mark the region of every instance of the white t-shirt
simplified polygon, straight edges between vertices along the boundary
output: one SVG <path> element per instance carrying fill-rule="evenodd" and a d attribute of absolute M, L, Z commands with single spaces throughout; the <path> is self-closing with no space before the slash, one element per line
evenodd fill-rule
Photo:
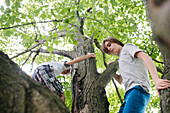
<path fill-rule="evenodd" d="M 137 85 L 139 85 L 141 86 L 146 90 L 150 92 L 151 88 L 150 80 L 149 79 L 148 70 L 144 63 L 141 59 L 137 58 L 134 56 L 136 52 L 143 51 L 136 46 L 132 44 L 126 44 L 122 49 L 119 56 L 119 71 L 123 79 L 123 83 L 125 87 L 125 91 L 127 91 L 133 87 Z"/>
<path fill-rule="evenodd" d="M 55 77 L 59 75 L 59 73 L 60 75 L 62 71 L 63 73 L 64 69 L 68 69 L 64 66 L 64 62 L 45 62 L 41 64 L 38 66 L 44 65 L 48 65 L 49 63 L 50 67 L 51 65 L 54 70 Z"/>

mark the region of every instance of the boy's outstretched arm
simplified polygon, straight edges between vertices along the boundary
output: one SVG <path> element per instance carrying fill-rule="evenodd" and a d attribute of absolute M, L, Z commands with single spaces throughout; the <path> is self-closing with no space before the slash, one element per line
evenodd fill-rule
<path fill-rule="evenodd" d="M 150 73 L 156 87 L 156 89 L 158 93 L 158 95 L 160 95 L 159 91 L 160 89 L 164 89 L 170 87 L 170 81 L 168 80 L 160 79 L 157 72 L 156 68 L 150 56 L 149 57 L 146 53 L 142 52 L 138 52 L 134 55 L 136 55 L 136 57 L 144 61 L 144 62 Z"/>
<path fill-rule="evenodd" d="M 82 61 L 91 57 L 95 57 L 94 58 L 96 57 L 94 53 L 89 53 L 86 55 L 78 57 L 75 59 L 71 61 L 66 62 L 65 64 L 67 65 L 71 65 Z"/>

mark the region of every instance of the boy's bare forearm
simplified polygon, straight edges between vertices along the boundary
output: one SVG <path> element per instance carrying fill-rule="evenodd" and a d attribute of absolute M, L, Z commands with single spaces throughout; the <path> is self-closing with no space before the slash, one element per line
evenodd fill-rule
<path fill-rule="evenodd" d="M 71 65 L 82 61 L 88 58 L 86 54 L 85 56 L 78 57 L 75 59 L 66 63 L 67 65 Z"/>
<path fill-rule="evenodd" d="M 71 65 L 82 61 L 91 57 L 95 57 L 95 54 L 93 53 L 89 53 L 89 54 L 82 56 L 78 57 L 75 59 L 71 61 L 66 62 L 66 65 Z"/>

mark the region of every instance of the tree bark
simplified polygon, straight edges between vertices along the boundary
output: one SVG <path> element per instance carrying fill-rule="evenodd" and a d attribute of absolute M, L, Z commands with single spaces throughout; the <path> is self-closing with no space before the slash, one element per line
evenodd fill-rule
<path fill-rule="evenodd" d="M 1 51 L 0 52 L 0 113 L 69 113 L 69 110 L 62 101 L 59 96 L 52 92 L 47 88 L 46 88 L 39 83 L 34 81 L 24 72 L 19 68 L 17 64 L 10 60 L 8 56 L 6 55 Z"/>
<path fill-rule="evenodd" d="M 164 74 L 162 75 L 162 79 L 166 79 L 170 80 L 170 44 L 170 1 L 168 0 L 143 0 L 146 10 L 148 19 L 152 29 L 153 33 L 153 39 L 158 45 L 162 54 L 162 56 L 164 64 Z M 162 113 L 169 113 L 170 111 L 170 88 L 166 88 L 168 89 L 161 90 L 161 109 Z"/>
<path fill-rule="evenodd" d="M 73 95 L 72 100 L 73 100 L 72 107 L 72 112 L 75 113 L 109 113 L 109 103 L 107 99 L 105 88 L 106 86 L 113 77 L 113 76 L 116 72 L 118 68 L 118 62 L 116 62 L 112 64 L 101 74 L 97 72 L 96 66 L 96 62 L 95 58 L 91 58 L 74 65 L 74 66 L 72 74 L 72 91 Z M 87 54 L 87 53 L 94 52 L 93 41 L 93 39 L 84 38 L 83 40 L 83 37 L 76 48 L 75 46 L 75 50 L 77 54 L 77 56 L 76 57 Z"/>

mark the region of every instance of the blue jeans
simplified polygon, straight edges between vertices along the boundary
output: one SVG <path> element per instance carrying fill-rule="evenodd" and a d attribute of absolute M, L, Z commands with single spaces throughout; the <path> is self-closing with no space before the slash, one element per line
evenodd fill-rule
<path fill-rule="evenodd" d="M 125 99 L 123 103 L 120 108 L 119 113 L 144 113 L 146 109 L 146 107 L 150 99 L 150 94 L 145 91 L 141 86 L 137 85 L 138 86 L 135 86 L 129 90 L 125 93 L 125 97 L 124 97 Z"/>

